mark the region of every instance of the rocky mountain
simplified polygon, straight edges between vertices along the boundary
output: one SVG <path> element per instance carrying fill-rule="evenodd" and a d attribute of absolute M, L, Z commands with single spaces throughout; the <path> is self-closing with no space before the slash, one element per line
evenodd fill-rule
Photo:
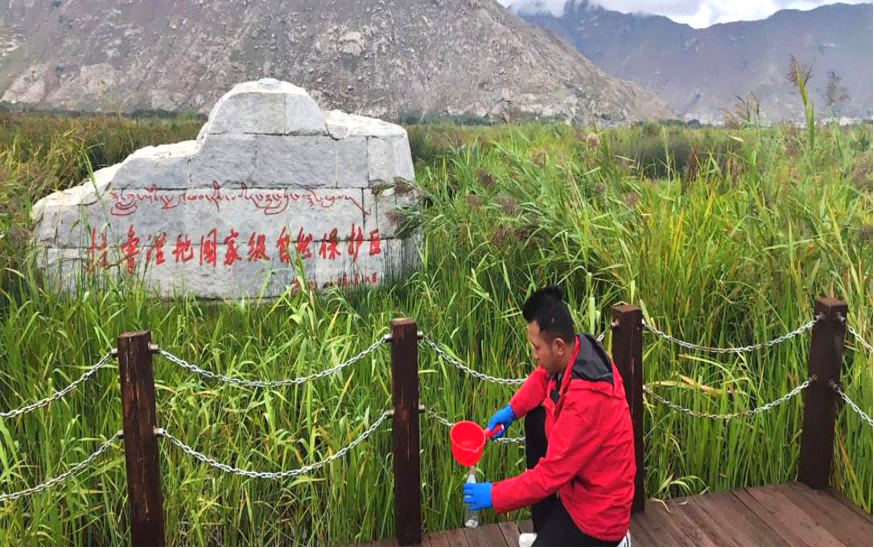
<path fill-rule="evenodd" d="M 836 102 L 834 114 L 855 117 L 872 117 L 872 4 L 832 4 L 808 11 L 783 10 L 762 21 L 726 23 L 698 30 L 661 16 L 622 13 L 605 9 L 586 0 L 568 1 L 561 17 L 545 13 L 522 13 L 523 18 L 568 40 L 583 54 L 611 75 L 630 80 L 655 93 L 685 117 L 708 121 L 721 120 L 723 108 L 732 108 L 737 96 L 746 97 L 750 91 L 758 97 L 763 115 L 771 120 L 800 119 L 803 115 L 797 92 L 786 81 L 790 54 L 813 69 L 810 84 L 819 115 L 828 116 L 833 114 L 825 105 L 829 71 L 833 72 L 841 79 L 837 87 L 837 98 L 846 95 L 845 100 Z"/>
<path fill-rule="evenodd" d="M 493 0 L 0 0 L 0 88 L 3 101 L 77 110 L 194 109 L 205 113 L 235 83 L 269 76 L 305 87 L 322 106 L 388 119 L 424 115 L 469 115 L 494 117 L 523 114 L 571 119 L 584 124 L 595 120 L 621 122 L 673 116 L 664 103 L 634 85 L 606 75 L 570 45 L 523 21 Z"/>

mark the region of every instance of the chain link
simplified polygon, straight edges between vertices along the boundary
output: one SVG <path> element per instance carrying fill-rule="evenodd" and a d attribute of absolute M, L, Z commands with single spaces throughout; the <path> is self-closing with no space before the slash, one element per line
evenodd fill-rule
<path fill-rule="evenodd" d="M 440 356 L 446 361 L 455 367 L 476 378 L 497 384 L 509 386 L 517 386 L 523 384 L 526 379 L 509 379 L 496 377 L 481 373 L 469 367 L 451 356 L 425 335 L 422 340 L 435 351 Z"/>
<path fill-rule="evenodd" d="M 744 418 L 768 411 L 784 403 L 800 393 L 807 388 L 816 377 L 811 377 L 806 380 L 788 393 L 776 400 L 756 408 L 740 412 L 727 414 L 715 414 L 698 412 L 669 401 L 656 393 L 648 386 L 644 385 L 643 390 L 649 395 L 662 404 L 677 412 L 699 418 L 705 418 L 713 420 L 729 420 L 739 418 Z"/>
<path fill-rule="evenodd" d="M 120 431 L 105 442 L 93 453 L 83 461 L 71 468 L 66 472 L 39 485 L 25 489 L 25 490 L 8 494 L 0 493 L 0 502 L 13 501 L 26 496 L 37 494 L 65 481 L 69 478 L 76 475 L 81 471 L 91 464 L 117 442 L 124 435 Z"/>
<path fill-rule="evenodd" d="M 336 453 L 319 462 L 302 467 L 298 469 L 279 472 L 261 472 L 245 470 L 226 464 L 221 463 L 200 453 L 169 433 L 164 429 L 157 429 L 156 434 L 164 437 L 178 447 L 186 454 L 206 464 L 223 472 L 255 479 L 281 480 L 307 474 L 329 464 L 335 460 L 342 457 L 373 434 L 390 415 L 390 411 L 385 411 L 370 427 L 347 446 Z"/>
<path fill-rule="evenodd" d="M 851 408 L 855 412 L 863 418 L 870 426 L 874 427 L 874 420 L 863 411 L 861 410 L 859 406 L 852 401 L 843 391 L 838 384 L 833 381 L 835 380 L 830 380 L 829 383 L 833 390 L 835 390 L 840 396 Z"/>
<path fill-rule="evenodd" d="M 453 427 L 453 423 L 447 419 L 441 416 L 429 408 L 426 407 L 425 411 L 428 416 L 435 420 L 442 425 L 449 428 Z"/>
<path fill-rule="evenodd" d="M 80 377 L 62 390 L 56 392 L 50 396 L 28 405 L 19 409 L 5 412 L 0 412 L 0 418 L 4 419 L 11 418 L 31 412 L 39 408 L 47 406 L 52 402 L 62 398 L 74 390 L 81 384 L 91 377 L 112 359 L 112 353 L 108 353 L 98 362 L 92 366 Z"/>
<path fill-rule="evenodd" d="M 453 426 L 452 422 L 426 407 L 425 411 L 427 415 L 442 425 L 449 428 Z M 512 438 L 503 437 L 492 441 L 498 442 L 499 443 L 524 445 L 525 441 L 524 437 Z"/>
<path fill-rule="evenodd" d="M 697 351 L 701 351 L 718 354 L 739 353 L 747 353 L 774 346 L 782 343 L 801 334 L 811 330 L 816 323 L 825 317 L 820 313 L 816 318 L 786 334 L 769 341 L 745 346 L 733 347 L 713 347 L 691 343 L 676 338 L 664 332 L 649 324 L 646 320 L 642 320 L 643 327 L 658 337 L 687 349 Z"/>
<path fill-rule="evenodd" d="M 302 384 L 329 376 L 342 370 L 352 365 L 371 353 L 384 344 L 386 338 L 380 338 L 363 351 L 343 362 L 331 368 L 309 375 L 292 379 L 267 381 L 261 380 L 247 380 L 236 377 L 219 374 L 203 369 L 180 358 L 162 349 L 157 350 L 161 355 L 175 364 L 196 374 L 225 383 L 250 388 L 276 388 Z"/>
<path fill-rule="evenodd" d="M 845 324 L 846 328 L 854 338 L 866 348 L 869 353 L 874 353 L 871 344 L 867 342 L 855 328 L 847 322 L 847 318 L 840 314 L 836 315 L 840 321 Z"/>

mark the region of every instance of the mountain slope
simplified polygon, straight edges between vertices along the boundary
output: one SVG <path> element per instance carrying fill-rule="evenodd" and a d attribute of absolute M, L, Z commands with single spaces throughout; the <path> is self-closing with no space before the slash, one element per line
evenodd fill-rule
<path fill-rule="evenodd" d="M 686 117 L 709 121 L 721 119 L 721 108 L 732 108 L 736 96 L 745 96 L 752 91 L 760 100 L 764 115 L 773 120 L 802 118 L 802 111 L 797 93 L 785 80 L 790 54 L 794 54 L 800 62 L 814 66 L 810 86 L 820 115 L 829 115 L 824 98 L 829 70 L 841 77 L 850 98 L 837 113 L 848 116 L 871 117 L 872 110 L 872 4 L 834 4 L 807 11 L 783 10 L 762 21 L 721 24 L 704 29 L 695 29 L 660 16 L 625 14 L 604 9 L 582 0 L 567 5 L 561 17 L 545 14 L 522 14 L 527 21 L 550 30 L 570 41 L 588 58 L 612 75 L 630 80 L 659 95 L 672 108 Z"/>
<path fill-rule="evenodd" d="M 169 0 L 133 1 L 123 4 L 110 0 L 0 0 L 0 85 L 4 100 L 71 109 L 195 109 L 206 112 L 234 83 L 270 76 L 307 88 L 323 108 L 335 108 L 385 118 L 416 114 L 497 116 L 519 112 L 573 119 L 583 123 L 600 119 L 620 122 L 672 116 L 662 101 L 631 84 L 609 77 L 567 44 L 526 23 L 491 0 Z"/>

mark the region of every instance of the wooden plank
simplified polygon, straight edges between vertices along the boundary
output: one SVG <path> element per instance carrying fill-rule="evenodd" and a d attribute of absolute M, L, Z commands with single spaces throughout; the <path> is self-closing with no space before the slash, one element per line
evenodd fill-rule
<path fill-rule="evenodd" d="M 737 512 L 758 531 L 767 536 L 767 545 L 778 546 L 789 546 L 788 541 L 778 532 L 773 528 L 769 522 L 761 518 L 758 514 L 754 512 L 742 501 L 735 495 L 735 491 L 725 492 L 725 495 L 731 499 L 732 508 Z"/>
<path fill-rule="evenodd" d="M 506 539 L 502 531 L 502 528 L 497 524 L 490 524 L 485 527 L 485 535 L 489 542 L 489 546 L 499 546 L 504 547 L 508 546 Z"/>
<path fill-rule="evenodd" d="M 861 507 L 854 503 L 836 488 L 830 486 L 825 492 L 852 510 L 858 515 L 866 520 L 870 523 L 872 523 L 872 515 L 868 513 Z"/>
<path fill-rule="evenodd" d="M 484 539 L 480 536 L 478 528 L 468 529 L 470 528 L 463 528 L 463 533 L 466 538 L 468 545 L 472 547 L 487 546 Z"/>
<path fill-rule="evenodd" d="M 733 546 L 742 545 L 735 537 L 732 531 L 720 527 L 721 518 L 714 519 L 709 509 L 704 506 L 696 499 L 690 503 L 689 514 L 694 517 L 694 521 L 711 536 L 717 539 L 716 545 L 727 546 Z"/>
<path fill-rule="evenodd" d="M 691 511 L 695 506 L 687 499 L 669 500 L 667 508 L 659 504 L 655 504 L 651 519 L 668 519 L 688 538 L 691 546 L 698 546 L 709 547 L 724 546 L 719 537 L 713 530 L 703 528 L 697 522 L 694 515 Z"/>
<path fill-rule="evenodd" d="M 528 520 L 519 521 L 518 526 L 521 533 L 533 533 L 534 531 L 533 527 L 533 523 L 530 519 Z"/>
<path fill-rule="evenodd" d="M 394 503 L 397 542 L 403 545 L 421 544 L 422 532 L 419 414 L 418 339 L 416 321 L 407 318 L 393 320 L 391 324 L 392 334 L 391 349 L 392 390 L 394 411 L 392 428 L 393 440 Z"/>
<path fill-rule="evenodd" d="M 737 516 L 730 513 L 724 514 L 725 510 L 719 508 L 720 504 L 715 504 L 709 500 L 711 494 L 709 493 L 696 498 L 693 504 L 701 516 L 708 521 L 716 535 L 722 540 L 719 544 L 733 546 L 745 546 L 762 545 L 753 541 L 745 531 L 741 531 L 743 525 L 737 522 Z"/>
<path fill-rule="evenodd" d="M 825 490 L 817 490 L 811 489 L 804 484 L 797 482 L 791 482 L 785 486 L 799 492 L 810 498 L 818 505 L 829 515 L 833 517 L 835 521 L 842 522 L 853 523 L 855 527 L 866 527 L 870 528 L 872 521 L 871 515 L 866 513 L 862 508 L 854 504 L 838 492 L 836 497 L 833 489 Z"/>
<path fill-rule="evenodd" d="M 667 500 L 668 509 L 674 514 L 678 524 L 685 532 L 694 546 L 727 546 L 731 543 L 717 533 L 712 521 L 689 498 Z"/>
<path fill-rule="evenodd" d="M 872 531 L 869 523 L 835 499 L 829 495 L 812 489 L 798 482 L 787 485 L 772 486 L 773 488 L 784 494 L 810 515 L 813 520 L 843 543 L 849 546 L 867 546 L 872 544 Z"/>
<path fill-rule="evenodd" d="M 652 501 L 646 503 L 645 511 L 639 514 L 647 514 L 641 517 L 641 523 L 644 525 L 657 546 L 672 546 L 675 544 L 668 529 L 666 524 L 660 519 L 656 519 L 657 515 L 654 508 L 650 508 Z"/>
<path fill-rule="evenodd" d="M 506 546 L 511 547 L 519 547 L 519 540 L 520 532 L 516 523 L 512 522 L 503 522 L 498 525 L 505 539 Z"/>
<path fill-rule="evenodd" d="M 762 520 L 753 514 L 748 518 L 748 509 L 728 492 L 708 494 L 695 500 L 709 513 L 716 526 L 741 546 L 784 546 L 788 544 Z M 747 511 L 742 511 L 737 507 L 743 507 Z"/>
<path fill-rule="evenodd" d="M 665 546 L 668 541 L 662 533 L 663 528 L 654 526 L 651 519 L 651 516 L 644 511 L 633 515 L 633 518 L 636 522 L 638 528 L 645 530 L 652 541 L 652 546 Z"/>
<path fill-rule="evenodd" d="M 426 536 L 431 547 L 447 547 L 452 546 L 448 537 L 445 530 L 440 532 L 430 533 L 426 535 Z"/>
<path fill-rule="evenodd" d="M 806 540 L 802 543 L 813 546 L 844 546 L 840 541 L 812 520 L 810 516 L 783 494 L 769 487 L 747 488 L 747 492 L 761 504 L 771 514 L 773 518 L 780 521 Z M 765 520 L 770 524 L 770 520 Z"/>
<path fill-rule="evenodd" d="M 670 545 L 677 546 L 695 546 L 693 539 L 686 533 L 684 523 L 678 516 L 678 511 L 668 508 L 664 503 L 652 500 L 652 504 L 646 503 L 645 511 L 651 514 L 649 519 L 653 521 L 658 521 L 662 524 L 664 532 L 668 534 L 670 541 Z"/>
<path fill-rule="evenodd" d="M 691 540 L 679 531 L 679 529 L 674 523 L 672 518 L 665 509 L 662 502 L 651 500 L 646 502 L 644 511 L 642 513 L 646 516 L 640 516 L 641 523 L 647 530 L 658 546 L 687 546 L 691 544 Z"/>
<path fill-rule="evenodd" d="M 467 538 L 463 530 L 459 529 L 452 529 L 444 532 L 445 537 L 448 544 L 445 545 L 449 546 L 470 546 Z"/>
<path fill-rule="evenodd" d="M 641 513 L 632 514 L 629 527 L 632 538 L 632 546 L 657 546 L 658 544 L 649 533 L 645 524 L 641 517 Z"/>
<path fill-rule="evenodd" d="M 811 544 L 801 536 L 797 530 L 776 519 L 772 511 L 767 508 L 762 504 L 745 489 L 740 489 L 732 492 L 733 497 L 734 496 L 764 522 L 768 524 L 789 546 L 810 546 Z"/>
<path fill-rule="evenodd" d="M 485 540 L 482 536 L 479 528 L 468 528 L 466 527 L 461 530 L 465 537 L 469 546 L 473 547 L 486 546 Z"/>
<path fill-rule="evenodd" d="M 467 538 L 468 542 L 471 547 L 477 547 L 482 546 L 486 547 L 497 546 L 507 546 L 506 541 L 500 529 L 497 525 L 482 525 L 475 528 L 465 528 L 464 533 Z"/>

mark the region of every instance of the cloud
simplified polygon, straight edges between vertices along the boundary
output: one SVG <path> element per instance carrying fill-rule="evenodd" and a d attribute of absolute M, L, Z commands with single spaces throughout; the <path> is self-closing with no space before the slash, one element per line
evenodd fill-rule
<path fill-rule="evenodd" d="M 743 20 L 757 20 L 765 18 L 782 9 L 797 9 L 808 10 L 827 4 L 835 3 L 835 0 L 590 0 L 590 4 L 625 13 L 643 13 L 663 15 L 681 23 L 685 23 L 697 28 L 704 27 L 719 23 Z M 524 13 L 541 13 L 548 12 L 558 16 L 562 14 L 565 4 L 570 0 L 499 0 L 504 6 L 511 6 Z M 858 4 L 871 2 L 871 0 L 840 0 L 846 3 Z"/>

